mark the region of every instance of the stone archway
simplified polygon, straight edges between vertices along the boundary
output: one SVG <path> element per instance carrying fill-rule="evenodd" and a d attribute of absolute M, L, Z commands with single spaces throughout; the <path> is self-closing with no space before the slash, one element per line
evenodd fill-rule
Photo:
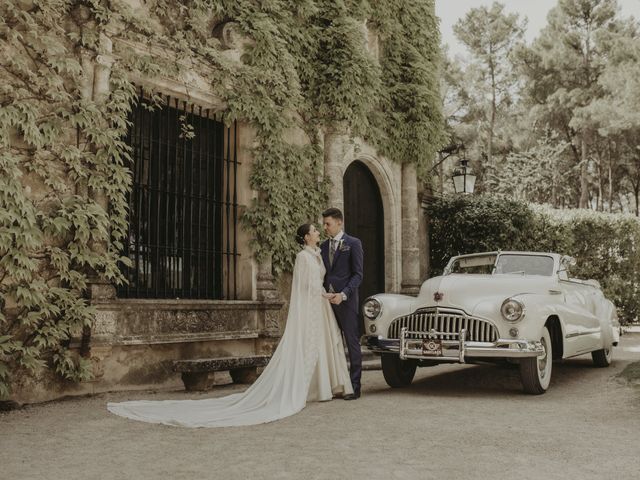
<path fill-rule="evenodd" d="M 360 289 L 360 301 L 363 302 L 368 296 L 385 291 L 385 250 L 384 209 L 380 189 L 374 176 L 368 167 L 361 161 L 355 161 L 350 163 L 344 174 L 343 181 L 345 225 L 347 233 L 359 238 L 362 242 L 366 257 L 364 264 L 364 277 Z"/>
<path fill-rule="evenodd" d="M 403 178 L 404 167 L 379 156 L 373 147 L 358 139 L 352 141 L 346 134 L 333 130 L 328 130 L 325 134 L 324 142 L 325 162 L 325 175 L 331 186 L 329 192 L 328 206 L 337 207 L 344 211 L 345 207 L 344 175 L 352 163 L 357 162 L 365 166 L 372 175 L 381 197 L 384 216 L 384 291 L 398 293 L 402 290 L 403 243 L 402 245 L 403 205 L 400 199 L 404 197 Z M 350 232 L 349 219 L 345 217 L 345 231 Z M 365 263 L 371 256 L 365 250 Z"/>

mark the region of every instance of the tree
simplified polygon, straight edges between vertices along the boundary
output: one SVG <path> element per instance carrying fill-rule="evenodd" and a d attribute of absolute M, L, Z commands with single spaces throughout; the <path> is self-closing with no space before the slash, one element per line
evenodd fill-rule
<path fill-rule="evenodd" d="M 590 141 L 597 130 L 585 108 L 595 99 L 603 95 L 599 79 L 603 73 L 609 52 L 605 40 L 607 31 L 615 26 L 617 0 L 559 0 L 558 5 L 550 11 L 548 18 L 549 22 L 531 48 L 520 50 L 519 58 L 527 77 L 527 94 L 532 103 L 536 105 L 539 116 L 538 122 L 562 133 L 571 146 L 575 161 L 579 168 L 579 208 L 587 208 L 589 199 L 589 153 Z"/>
<path fill-rule="evenodd" d="M 608 62 L 599 80 L 604 93 L 602 97 L 593 101 L 582 112 L 597 125 L 599 135 L 606 139 L 609 150 L 609 193 L 611 206 L 613 189 L 613 169 L 617 168 L 619 175 L 619 194 L 626 185 L 630 187 L 636 215 L 640 215 L 640 115 L 636 106 L 640 104 L 640 35 L 637 24 L 633 19 L 618 23 L 618 28 L 609 32 L 607 40 L 610 44 Z M 618 159 L 615 165 L 611 159 Z"/>
<path fill-rule="evenodd" d="M 562 179 L 567 167 L 563 164 L 563 153 L 568 147 L 567 143 L 559 139 L 556 132 L 548 132 L 534 146 L 524 151 L 510 153 L 505 159 L 501 168 L 496 172 L 495 187 L 494 192 L 504 194 L 522 200 L 539 203 L 549 203 L 556 208 L 560 205 L 560 199 L 566 196 L 566 187 Z"/>
<path fill-rule="evenodd" d="M 505 14 L 504 5 L 494 1 L 491 7 L 484 6 L 472 9 L 453 27 L 457 37 L 468 49 L 471 54 L 471 62 L 466 70 L 465 75 L 474 85 L 466 90 L 469 100 L 467 108 L 468 117 L 473 117 L 474 121 L 480 124 L 484 138 L 480 139 L 481 150 L 486 156 L 488 165 L 493 165 L 494 161 L 496 128 L 499 117 L 505 118 L 506 112 L 512 104 L 517 82 L 510 59 L 514 47 L 521 41 L 526 23 L 520 20 L 518 14 Z"/>

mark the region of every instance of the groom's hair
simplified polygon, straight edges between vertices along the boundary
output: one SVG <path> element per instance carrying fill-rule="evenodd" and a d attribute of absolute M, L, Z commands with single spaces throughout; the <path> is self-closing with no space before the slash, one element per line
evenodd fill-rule
<path fill-rule="evenodd" d="M 322 218 L 330 217 L 338 220 L 343 221 L 344 219 L 343 215 L 340 209 L 336 208 L 329 208 L 322 213 Z"/>

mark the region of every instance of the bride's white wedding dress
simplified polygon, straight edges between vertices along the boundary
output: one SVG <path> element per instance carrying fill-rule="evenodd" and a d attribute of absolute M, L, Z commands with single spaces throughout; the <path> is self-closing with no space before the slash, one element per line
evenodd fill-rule
<path fill-rule="evenodd" d="M 197 400 L 135 401 L 108 404 L 107 408 L 113 413 L 139 421 L 189 427 L 217 427 L 250 425 L 270 422 L 297 413 L 305 407 L 307 401 L 320 401 L 331 400 L 334 394 L 348 394 L 353 393 L 341 335 L 329 302 L 322 296 L 325 270 L 319 249 L 306 246 L 298 253 L 294 267 L 291 296 L 285 331 L 275 352 L 262 374 L 246 391 L 220 398 Z"/>

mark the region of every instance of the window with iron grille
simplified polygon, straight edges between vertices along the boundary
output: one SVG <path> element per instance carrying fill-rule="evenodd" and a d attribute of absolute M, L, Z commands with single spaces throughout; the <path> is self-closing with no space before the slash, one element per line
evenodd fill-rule
<path fill-rule="evenodd" d="M 132 169 L 133 183 L 129 198 L 129 230 L 124 255 L 130 258 L 132 267 L 121 267 L 128 283 L 118 289 L 118 297 L 142 298 L 236 299 L 237 229 L 238 212 L 236 182 L 238 164 L 236 151 L 237 131 L 236 125 L 226 128 L 220 115 L 167 97 L 164 107 L 151 107 L 143 97 L 133 109 L 127 141 L 132 148 Z M 194 136 L 188 139 L 184 132 L 184 125 L 191 125 Z"/>

